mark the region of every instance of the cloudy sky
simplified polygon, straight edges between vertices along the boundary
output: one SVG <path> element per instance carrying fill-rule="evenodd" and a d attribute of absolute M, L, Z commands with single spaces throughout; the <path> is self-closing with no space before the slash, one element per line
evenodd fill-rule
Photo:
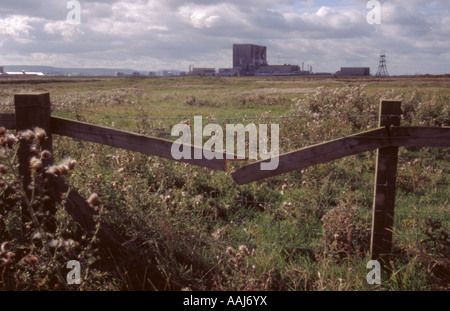
<path fill-rule="evenodd" d="M 380 51 L 385 49 L 388 62 L 388 70 L 391 75 L 425 73 L 435 74 L 450 73 L 450 0 L 379 0 L 381 7 L 381 24 L 369 24 L 366 18 L 371 8 L 367 8 L 368 0 L 163 0 L 78 0 L 81 8 L 80 25 L 66 21 L 72 7 L 67 8 L 69 0 L 0 0 L 0 65 L 45 65 L 63 67 L 86 67 L 124 68 L 143 70 L 177 69 L 187 71 L 189 66 L 222 68 L 232 66 L 232 43 L 250 43 L 267 46 L 269 64 L 310 64 L 315 72 L 334 72 L 343 66 L 369 66 L 373 74 L 377 71 Z"/>

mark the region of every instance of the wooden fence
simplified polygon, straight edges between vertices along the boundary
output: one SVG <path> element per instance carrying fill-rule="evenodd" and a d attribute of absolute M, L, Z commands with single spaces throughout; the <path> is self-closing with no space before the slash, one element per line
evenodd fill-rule
<path fill-rule="evenodd" d="M 240 185 L 271 177 L 364 152 L 378 150 L 374 195 L 371 241 L 371 255 L 373 259 L 385 259 L 391 252 L 398 154 L 398 148 L 407 146 L 428 147 L 450 147 L 450 127 L 400 127 L 402 113 L 400 101 L 381 101 L 379 116 L 379 128 L 365 132 L 279 155 L 279 167 L 273 171 L 261 170 L 260 161 L 243 167 L 232 173 L 233 180 Z M 172 141 L 146 136 L 52 116 L 49 93 L 15 95 L 15 114 L 0 114 L 0 126 L 17 131 L 39 127 L 45 130 L 49 138 L 45 149 L 52 151 L 52 135 L 55 134 L 138 152 L 151 156 L 156 156 L 174 160 L 171 154 Z M 93 212 L 84 199 L 74 190 L 70 190 L 61 178 L 51 177 L 48 187 L 53 197 L 61 201 L 61 193 L 69 192 L 64 206 L 69 214 L 87 230 L 91 231 L 95 225 L 93 218 Z M 163 280 L 155 267 L 139 260 L 136 254 L 136 261 L 140 263 L 134 266 L 136 282 L 140 285 L 147 281 L 140 278 L 139 273 L 145 270 L 153 287 L 158 287 Z M 114 233 L 107 224 L 102 224 L 99 233 L 101 241 L 116 253 L 124 252 L 123 239 Z M 226 171 L 227 154 L 223 154 L 212 160 L 196 159 L 180 161 L 216 170 Z M 30 183 L 29 168 L 29 151 L 22 145 L 19 151 L 19 169 L 25 184 Z M 200 147 L 191 146 L 191 152 Z M 51 164 L 51 159 L 45 164 Z"/>

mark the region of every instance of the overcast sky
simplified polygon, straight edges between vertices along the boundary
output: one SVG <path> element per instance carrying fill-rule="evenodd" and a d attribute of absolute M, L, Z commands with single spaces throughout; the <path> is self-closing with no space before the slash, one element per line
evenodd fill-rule
<path fill-rule="evenodd" d="M 386 51 L 390 75 L 425 73 L 435 74 L 450 73 L 450 0 L 381 0 L 381 24 L 368 24 L 367 17 L 370 10 L 367 6 L 368 0 L 224 0 L 79 0 L 81 7 L 81 24 L 75 24 L 67 22 L 67 15 L 71 10 L 67 8 L 67 0 L 0 0 L 0 65 L 45 65 L 63 67 L 86 67 L 125 68 L 140 70 L 176 69 L 186 71 L 190 66 L 224 68 L 232 66 L 232 43 L 250 43 L 267 46 L 269 64 L 312 64 L 314 72 L 334 72 L 345 66 L 370 66 L 372 74 L 376 74 L 381 49 Z"/>

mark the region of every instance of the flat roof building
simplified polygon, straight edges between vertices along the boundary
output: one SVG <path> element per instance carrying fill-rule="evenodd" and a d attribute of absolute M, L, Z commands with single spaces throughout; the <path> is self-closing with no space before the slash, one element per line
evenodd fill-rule
<path fill-rule="evenodd" d="M 341 70 L 337 72 L 336 71 L 336 75 L 344 75 L 363 76 L 370 76 L 370 68 L 368 67 L 341 67 Z"/>
<path fill-rule="evenodd" d="M 4 75 L 9 76 L 28 76 L 26 77 L 35 76 L 43 76 L 45 75 L 41 72 L 28 72 L 24 70 L 20 71 L 22 72 L 8 72 L 4 73 Z"/>
<path fill-rule="evenodd" d="M 215 68 L 193 68 L 191 72 L 190 71 L 190 75 L 197 76 L 215 76 L 216 70 L 215 72 Z"/>

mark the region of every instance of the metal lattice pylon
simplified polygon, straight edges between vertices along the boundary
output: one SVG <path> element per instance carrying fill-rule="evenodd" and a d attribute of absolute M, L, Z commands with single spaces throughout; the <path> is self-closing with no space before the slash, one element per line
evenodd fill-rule
<path fill-rule="evenodd" d="M 386 62 L 386 58 L 385 51 L 381 51 L 379 65 L 378 70 L 376 74 L 377 77 L 388 77 L 389 75 L 387 69 Z"/>

